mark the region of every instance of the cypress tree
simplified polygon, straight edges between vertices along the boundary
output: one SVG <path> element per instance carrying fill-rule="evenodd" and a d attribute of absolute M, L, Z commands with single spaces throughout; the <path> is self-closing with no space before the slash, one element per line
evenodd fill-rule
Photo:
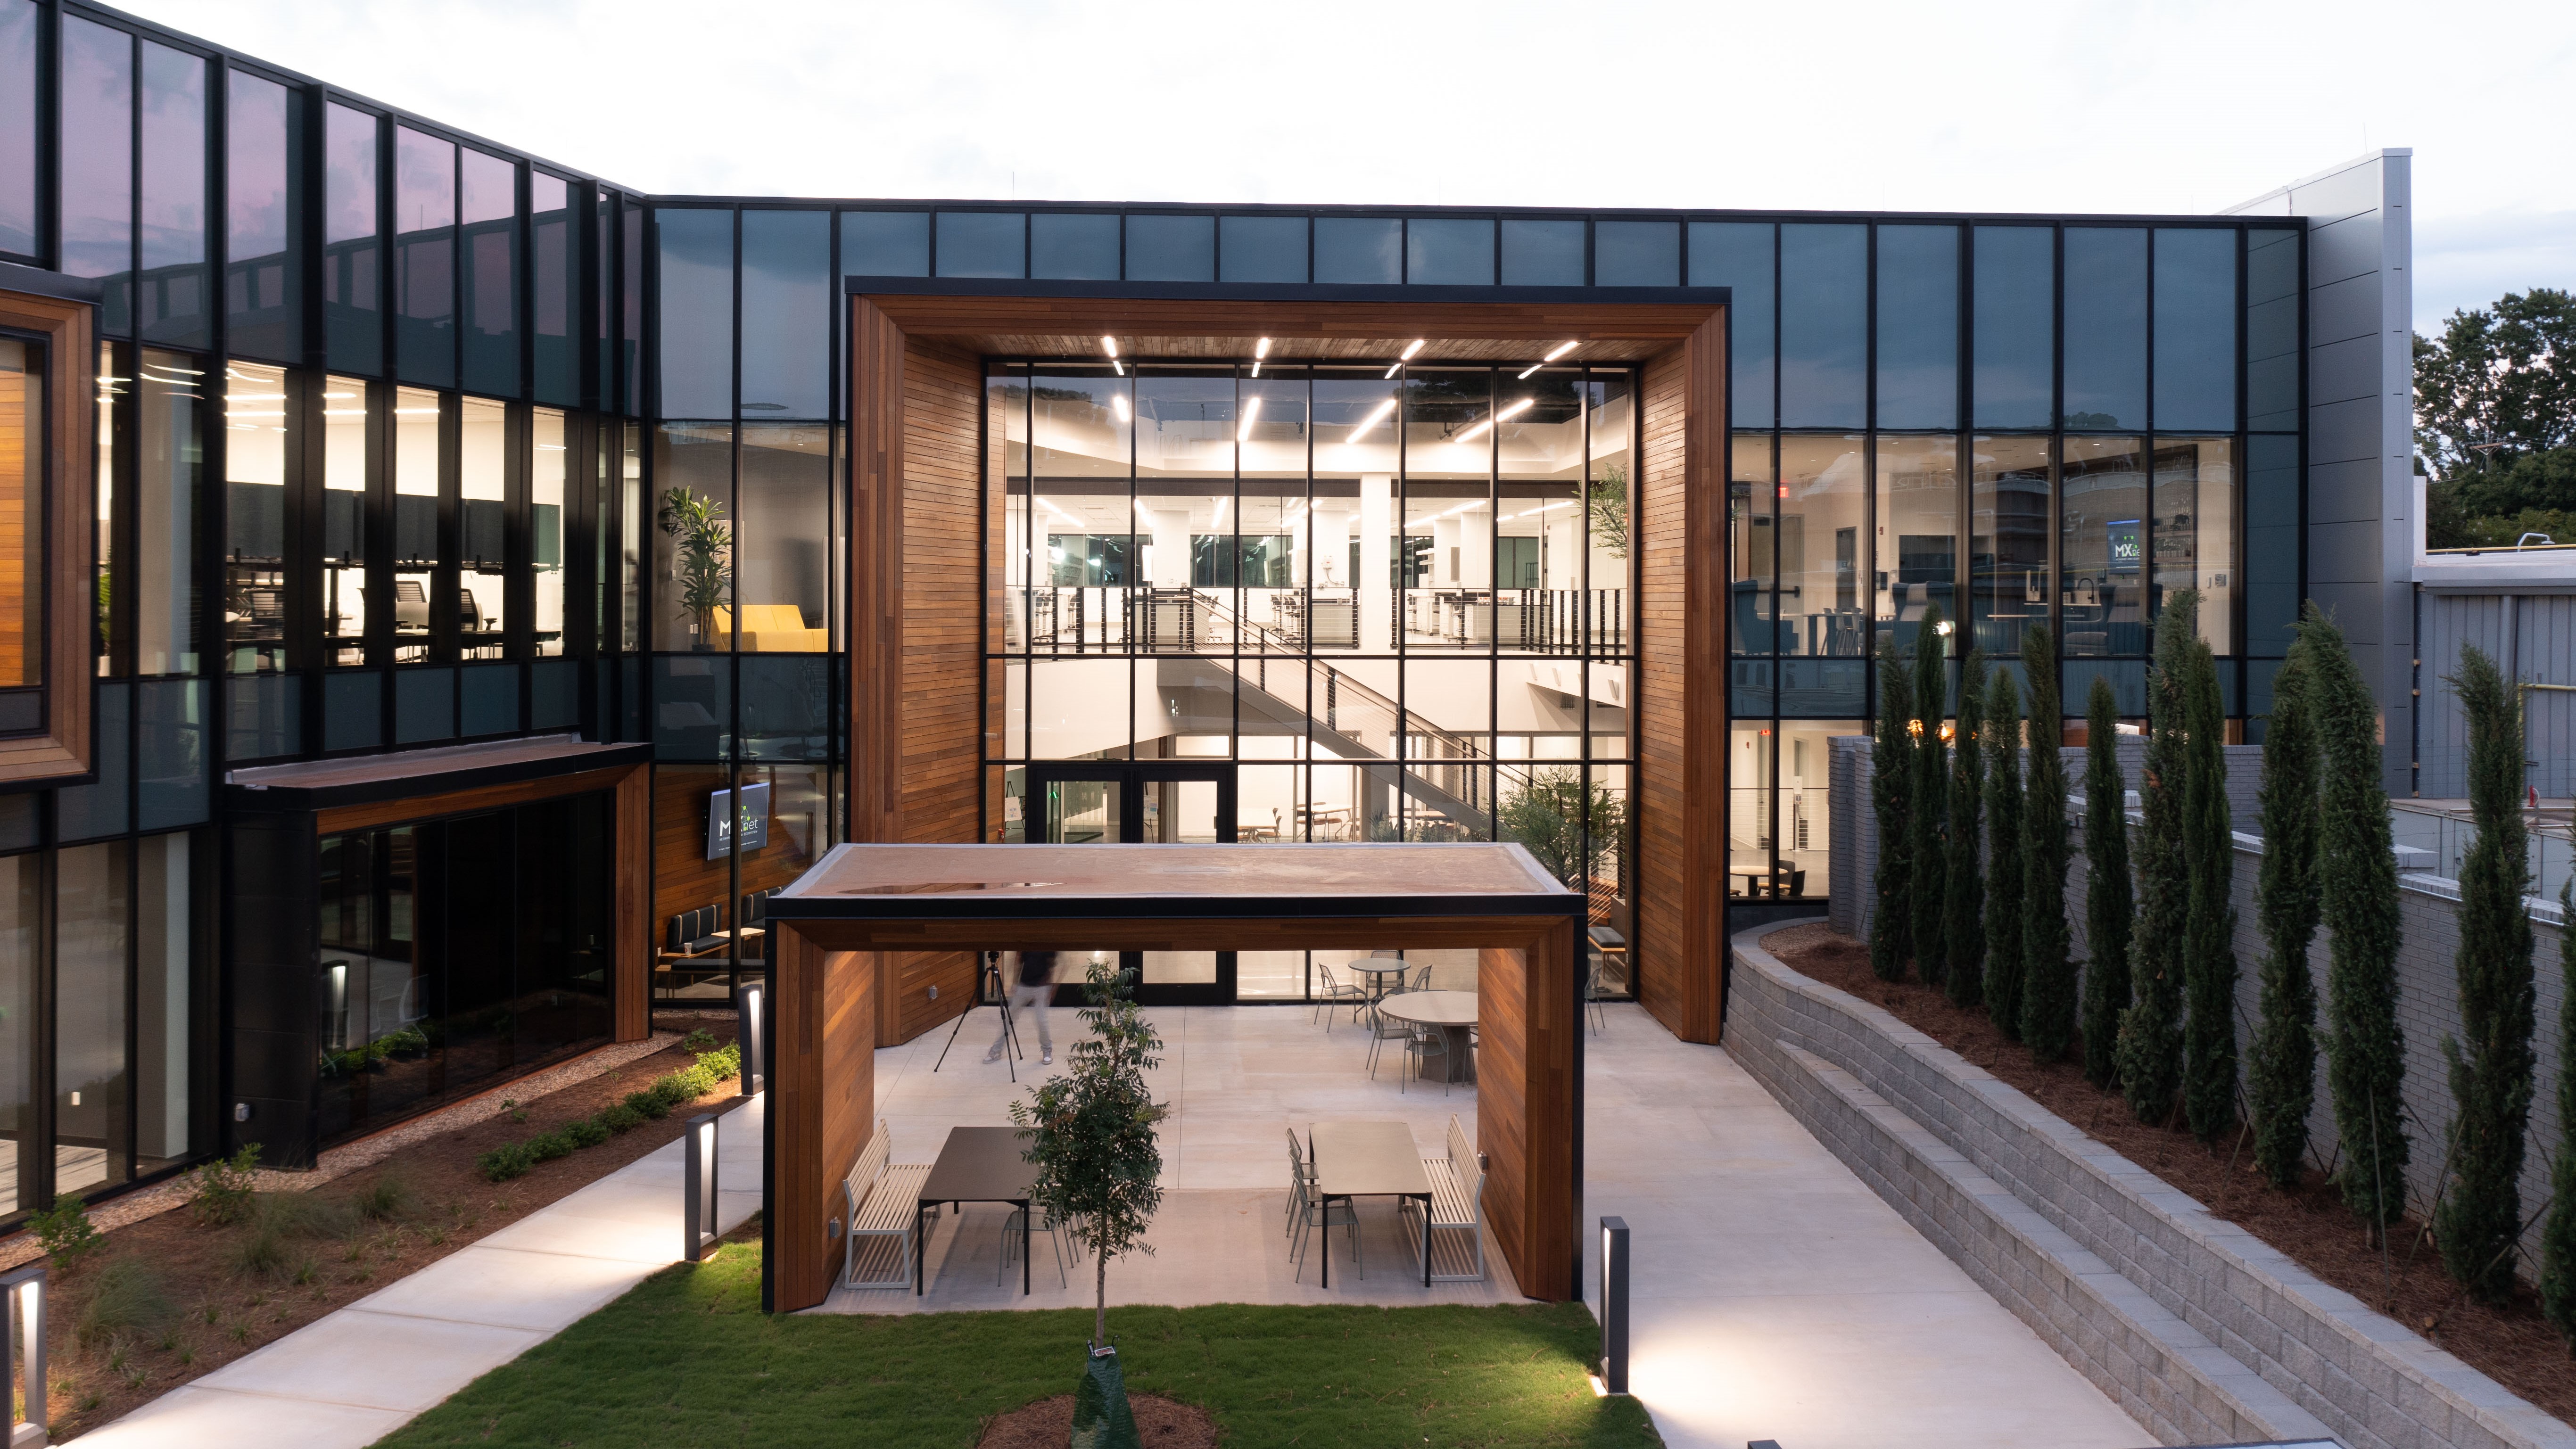
<path fill-rule="evenodd" d="M 1986 950 L 1983 927 L 1984 907 L 1980 831 L 1984 741 L 1981 718 L 1985 668 L 1983 652 L 1971 650 L 1963 669 L 1949 777 L 1950 796 L 1947 885 L 1944 916 L 1948 998 L 1964 1008 L 1981 1002 Z"/>
<path fill-rule="evenodd" d="M 2563 989 L 2559 1036 L 2558 1113 L 2560 1132 L 2554 1155 L 2551 1210 L 2543 1229 L 2539 1288 L 2543 1314 L 2558 1330 L 2576 1356 L 2576 880 L 2561 890 L 2561 962 Z"/>
<path fill-rule="evenodd" d="M 2054 640 L 2045 626 L 2025 628 L 2021 648 L 2030 694 L 2029 759 L 2023 793 L 2025 866 L 2021 1038 L 2043 1064 L 2062 1058 L 2073 1036 L 2077 1004 L 2077 982 L 2071 957 L 2065 895 L 2068 856 L 2065 814 L 2067 779 L 2060 751 L 2063 729 Z"/>
<path fill-rule="evenodd" d="M 2019 693 L 2010 671 L 1999 667 L 1993 672 L 1982 717 L 1987 767 L 1985 798 L 1988 863 L 1985 933 L 1987 951 L 1983 988 L 1990 1015 L 2007 1039 L 2020 1038 L 2025 959 L 2022 937 L 2026 880 Z"/>
<path fill-rule="evenodd" d="M 2315 1074 L 2315 995 L 2307 955 L 2318 923 L 2319 889 L 2316 867 L 2318 823 L 2318 763 L 2313 719 L 2309 703 L 2304 645 L 2295 643 L 2273 686 L 2274 701 L 2263 744 L 2261 803 L 2264 850 L 2258 886 L 2258 910 L 2266 951 L 2261 967 L 2260 1015 L 2249 1065 L 2249 1100 L 2256 1165 L 2275 1186 L 2286 1189 L 2296 1186 L 2305 1162 Z"/>
<path fill-rule="evenodd" d="M 1948 805 L 1947 750 L 1939 735 L 1946 690 L 1945 639 L 1940 608 L 1933 604 L 1918 627 L 1915 643 L 1912 694 L 1920 725 L 1914 740 L 1915 779 L 1912 818 L 1912 938 L 1918 967 L 1925 984 L 1942 984 L 1946 959 L 1944 926 L 1947 866 L 1941 832 Z"/>
<path fill-rule="evenodd" d="M 1914 752 L 1907 725 L 1912 716 L 1912 694 L 1903 659 L 1891 633 L 1880 635 L 1877 674 L 1879 705 L 1872 761 L 1872 791 L 1878 832 L 1874 911 L 1869 940 L 1871 966 L 1878 979 L 1896 981 L 1904 979 L 1907 959 L 1912 953 L 1912 861 L 1912 790 L 1915 774 Z"/>
<path fill-rule="evenodd" d="M 2189 879 L 2183 852 L 2183 799 L 2187 776 L 2184 692 L 2196 629 L 2197 592 L 2186 588 L 2169 597 L 2154 624 L 2154 661 L 2148 680 L 2149 733 L 2141 792 L 2143 819 L 2138 856 L 2139 908 L 2130 947 L 2131 1004 L 2120 1020 L 2117 1048 L 2122 1092 L 2133 1114 L 2142 1122 L 2160 1122 L 2171 1112 L 2182 1078 L 2182 971 L 2189 910 Z"/>
<path fill-rule="evenodd" d="M 2082 1032 L 2085 1076 L 2106 1092 L 2117 1085 L 2117 1026 L 2129 1003 L 2129 951 L 2134 921 L 2134 898 L 2129 856 L 2124 784 L 2117 756 L 2117 705 L 2108 679 L 2096 674 L 2088 694 L 2084 832 L 2087 867 L 2088 958 L 2083 973 Z"/>
<path fill-rule="evenodd" d="M 2231 818 L 2226 790 L 2223 705 L 2212 651 L 2204 640 L 2190 642 L 2185 691 L 2186 758 L 2182 845 L 2188 877 L 2188 910 L 2183 967 L 2189 1012 L 2184 1031 L 2184 1094 L 2186 1121 L 2196 1137 L 2208 1143 L 2236 1124 L 2237 1057 L 2234 1012 L 2238 965 L 2232 946 L 2236 915 L 2231 898 L 2234 865 Z"/>
<path fill-rule="evenodd" d="M 2525 780 L 2524 739 L 2512 692 L 2490 656 L 2470 645 L 2452 682 L 2462 702 L 2468 734 L 2469 799 L 2476 833 L 2461 871 L 2457 973 L 2462 1041 L 2446 1038 L 2443 1044 L 2456 1111 L 2450 1157 L 2454 1174 L 2433 1223 L 2447 1270 L 2481 1301 L 2501 1305 L 2510 1299 L 2521 1219 L 2519 1191 L 2536 1066 L 2533 1044 L 2536 1010 L 2532 930 L 2524 898 L 2529 882 L 2526 829 L 2521 810 Z"/>
<path fill-rule="evenodd" d="M 2340 1144 L 2339 1186 L 2346 1205 L 2380 1233 L 2402 1215 L 2409 1146 L 2402 1119 L 2403 1039 L 2396 1015 L 2396 958 L 2401 938 L 2389 803 L 2382 785 L 2377 706 L 2338 629 L 2311 601 L 2301 626 L 2301 643 L 2309 647 L 2309 684 L 2323 766 L 2318 853 L 2322 923 L 2330 933 L 2327 1014 L 2328 1085 Z"/>

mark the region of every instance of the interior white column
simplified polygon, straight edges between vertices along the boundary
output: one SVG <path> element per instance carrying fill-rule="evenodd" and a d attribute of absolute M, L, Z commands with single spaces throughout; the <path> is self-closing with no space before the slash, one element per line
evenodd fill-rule
<path fill-rule="evenodd" d="M 1360 647 L 1365 651 L 1388 652 L 1394 649 L 1392 607 L 1390 538 L 1393 530 L 1393 479 L 1391 474 L 1366 474 L 1360 479 L 1360 573 L 1355 582 L 1360 606 Z"/>
<path fill-rule="evenodd" d="M 1464 587 L 1483 588 L 1493 585 L 1493 538 L 1494 514 L 1491 502 L 1480 502 L 1455 516 L 1458 549 L 1458 582 Z"/>
<path fill-rule="evenodd" d="M 1147 569 L 1148 582 L 1155 586 L 1168 588 L 1186 586 L 1190 581 L 1191 538 L 1189 509 L 1150 509 L 1139 506 L 1139 511 L 1152 552 Z"/>

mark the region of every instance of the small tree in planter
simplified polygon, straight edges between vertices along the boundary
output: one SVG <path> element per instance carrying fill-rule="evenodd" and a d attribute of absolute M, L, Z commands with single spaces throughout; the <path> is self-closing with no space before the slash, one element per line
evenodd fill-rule
<path fill-rule="evenodd" d="M 2077 980 L 2071 956 L 2065 894 L 2068 854 L 2066 821 L 2067 779 L 2062 757 L 2063 718 L 2054 640 L 2044 625 L 2024 630 L 2022 651 L 2030 693 L 2029 757 L 2024 792 L 2026 877 L 2022 939 L 2026 965 L 2023 973 L 2021 1036 L 2040 1063 L 2062 1058 L 2074 1034 L 2077 1011 Z"/>
<path fill-rule="evenodd" d="M 2184 1031 L 2184 1092 L 2186 1119 L 2195 1136 L 2208 1143 L 2236 1124 L 2237 1063 L 2234 1009 L 2238 964 L 2231 944 L 2237 917 L 2231 901 L 2233 841 L 2223 749 L 2223 706 L 2212 652 L 2204 640 L 2191 642 L 2185 690 L 2186 757 L 2182 849 L 2188 875 L 2185 980 L 2189 1012 Z"/>
<path fill-rule="evenodd" d="M 2316 1000 L 2308 953 L 2318 925 L 2318 759 L 2302 645 L 2293 645 L 2288 662 L 2275 677 L 2273 704 L 2263 743 L 2261 803 L 2264 850 L 2258 883 L 2258 913 L 2267 949 L 2261 968 L 2260 1017 L 2252 1046 L 2247 1085 L 2255 1161 L 2269 1182 L 2283 1190 L 2296 1187 L 2308 1153 L 2308 1116 L 2314 1097 Z"/>
<path fill-rule="evenodd" d="M 1042 1208 L 1060 1222 L 1075 1221 L 1095 1260 L 1095 1332 L 1083 1381 L 1077 1391 L 1073 1431 L 1075 1443 L 1105 1449 L 1133 1449 L 1139 1442 L 1115 1349 L 1106 1339 L 1105 1284 L 1110 1259 L 1131 1251 L 1152 1252 L 1142 1239 L 1162 1197 L 1154 1107 L 1145 1073 L 1159 1064 L 1160 1040 L 1132 998 L 1131 983 L 1113 963 L 1091 966 L 1082 1018 L 1091 1034 L 1070 1048 L 1070 1072 L 1031 1088 L 1030 1101 L 1013 1103 L 1010 1117 L 1029 1139 L 1024 1158 L 1038 1169 L 1031 1190 L 1033 1211 Z"/>
<path fill-rule="evenodd" d="M 1872 790 L 1878 829 L 1878 850 L 1875 881 L 1876 903 L 1870 930 L 1870 959 L 1875 976 L 1883 980 L 1902 981 L 1911 954 L 1913 867 L 1911 857 L 1915 777 L 1912 740 L 1907 727 L 1914 716 L 1910 679 L 1892 633 L 1880 635 L 1878 658 L 1879 708 L 1872 759 Z"/>
<path fill-rule="evenodd" d="M 664 494 L 657 524 L 674 542 L 675 605 L 695 630 L 694 648 L 716 648 L 714 611 L 725 606 L 732 587 L 732 531 L 721 517 L 723 505 L 713 497 L 702 497 L 683 485 L 675 485 Z"/>
<path fill-rule="evenodd" d="M 2121 1089 L 2134 1116 L 2143 1123 L 2160 1123 L 2169 1116 L 2181 1087 L 2183 1059 L 2183 978 L 2189 887 L 2183 844 L 2184 796 L 2188 772 L 2184 698 L 2199 595 L 2187 588 L 2169 597 L 2154 624 L 2154 661 L 2148 680 L 2150 730 L 2141 792 L 2143 821 L 2138 850 L 2139 909 L 2130 945 L 2131 1005 L 2119 1022 L 2117 1049 Z"/>
<path fill-rule="evenodd" d="M 2025 873 L 2020 703 L 2014 678 L 2009 669 L 1998 667 L 1991 676 L 1983 719 L 1987 768 L 1985 803 L 1989 858 L 1989 883 L 1986 900 L 1984 995 L 1992 1019 L 2009 1040 L 2021 1036 L 2025 957 L 2023 938 Z"/>
<path fill-rule="evenodd" d="M 2117 703 L 2108 679 L 2096 674 L 2088 696 L 2084 832 L 2087 863 L 2087 923 L 2088 957 L 2083 975 L 2082 1031 L 2085 1075 L 2097 1087 L 2108 1091 L 2118 1084 L 2117 1026 L 2129 1003 L 2129 949 L 2135 918 L 2125 807 L 2125 786 L 2117 755 Z"/>
<path fill-rule="evenodd" d="M 2563 992 L 2559 1030 L 2558 1118 L 2559 1134 L 2553 1161 L 2551 1208 L 2542 1234 L 2539 1285 L 2542 1310 L 2576 1355 L 2576 1072 L 2566 1065 L 2576 1061 L 2576 989 Z M 2562 980 L 2576 982 L 2576 882 L 2569 883 L 2560 893 Z"/>
<path fill-rule="evenodd" d="M 1625 803 L 1596 778 L 1587 784 L 1579 766 L 1546 766 L 1533 769 L 1527 782 L 1505 801 L 1497 817 L 1502 838 L 1520 843 L 1561 882 L 1578 892 L 1610 862 L 1625 833 Z"/>
<path fill-rule="evenodd" d="M 1919 624 L 1915 641 L 1913 695 L 1916 719 L 1908 725 L 1914 736 L 1914 786 L 1909 854 L 1913 872 L 1911 938 L 1920 975 L 1927 986 L 1946 982 L 1945 909 L 1948 867 L 1943 828 L 1949 804 L 1948 750 L 1939 733 L 1947 696 L 1947 637 L 1940 608 L 1932 604 Z"/>

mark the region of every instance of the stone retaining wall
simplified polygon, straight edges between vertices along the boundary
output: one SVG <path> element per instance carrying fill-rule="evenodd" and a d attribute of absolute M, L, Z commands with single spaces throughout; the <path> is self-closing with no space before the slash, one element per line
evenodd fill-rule
<path fill-rule="evenodd" d="M 1817 1138 L 2089 1378 L 2168 1443 L 2312 1438 L 2326 1432 L 2351 1449 L 2576 1449 L 2576 1431 L 2232 1225 L 1881 1009 L 1789 970 L 1745 933 L 1732 942 L 1735 968 L 1724 1045 Z"/>

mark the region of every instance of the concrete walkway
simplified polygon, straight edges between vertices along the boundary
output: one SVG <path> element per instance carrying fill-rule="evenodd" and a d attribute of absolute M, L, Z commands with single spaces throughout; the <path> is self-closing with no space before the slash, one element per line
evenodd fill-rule
<path fill-rule="evenodd" d="M 676 1141 L 425 1268 L 81 1437 L 99 1449 L 361 1449 L 615 1298 L 682 1255 L 684 1143 Z M 723 1116 L 719 1134 L 720 1222 L 730 1230 L 759 1207 L 763 1098 Z"/>

